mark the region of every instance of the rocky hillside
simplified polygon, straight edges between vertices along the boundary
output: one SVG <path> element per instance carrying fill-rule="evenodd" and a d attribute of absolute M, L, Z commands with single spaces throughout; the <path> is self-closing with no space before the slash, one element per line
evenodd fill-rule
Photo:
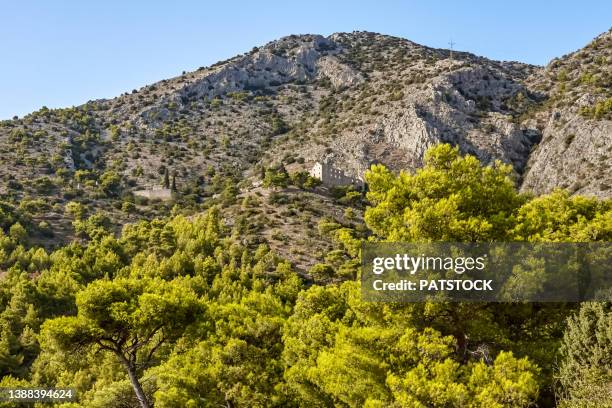
<path fill-rule="evenodd" d="M 612 61 L 611 32 L 603 34 L 583 49 L 552 62 L 545 68 L 514 62 L 498 62 L 466 53 L 425 47 L 403 39 L 367 32 L 352 32 L 325 37 L 314 35 L 289 36 L 222 62 L 138 89 L 109 100 L 96 100 L 74 108 L 52 110 L 44 108 L 29 115 L 0 123 L 0 196 L 30 211 L 40 230 L 70 239 L 74 209 L 68 202 L 82 202 L 91 212 L 105 213 L 116 225 L 178 211 L 195 212 L 216 203 L 230 203 L 238 197 L 254 194 L 253 185 L 265 167 L 282 162 L 290 172 L 309 169 L 316 160 L 327 158 L 351 175 L 361 175 L 372 163 L 381 162 L 396 170 L 419 168 L 425 149 L 439 142 L 449 142 L 489 163 L 497 159 L 512 164 L 523 190 L 541 193 L 561 186 L 577 193 L 600 196 L 612 196 L 610 166 L 612 143 L 610 68 Z M 170 179 L 177 188 L 175 203 L 147 202 L 131 195 L 133 191 L 167 184 Z M 320 207 L 316 214 L 331 217 L 344 211 L 336 201 Z M 265 239 L 275 240 L 264 226 Z"/>
<path fill-rule="evenodd" d="M 612 194 L 612 30 L 598 37 L 584 48 L 561 58 L 552 60 L 546 68 L 529 78 L 527 83 L 529 87 L 545 94 L 547 98 L 544 103 L 532 109 L 533 118 L 523 121 L 542 130 L 543 139 L 529 157 L 528 168 L 522 186 L 523 190 L 539 193 L 549 192 L 558 186 L 580 194 L 608 197 Z"/>

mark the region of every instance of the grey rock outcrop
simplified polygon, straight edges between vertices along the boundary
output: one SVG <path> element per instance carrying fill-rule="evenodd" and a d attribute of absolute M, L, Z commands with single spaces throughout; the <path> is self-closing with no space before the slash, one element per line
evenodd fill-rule
<path fill-rule="evenodd" d="M 530 191 L 540 194 L 549 192 L 556 188 L 565 188 L 577 194 L 605 197 L 612 188 L 612 121 L 586 119 L 574 112 L 567 111 L 557 111 L 553 112 L 543 132 L 543 139 L 531 155 L 529 161 L 529 167 L 521 187 L 522 191 Z"/>

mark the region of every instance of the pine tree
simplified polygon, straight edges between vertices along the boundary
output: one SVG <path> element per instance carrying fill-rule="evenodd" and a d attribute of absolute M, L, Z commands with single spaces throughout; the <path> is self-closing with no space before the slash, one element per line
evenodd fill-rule
<path fill-rule="evenodd" d="M 167 169 L 164 169 L 164 188 L 168 189 L 169 187 L 170 189 L 169 174 Z"/>
<path fill-rule="evenodd" d="M 600 302 L 588 302 L 583 304 L 578 313 L 568 319 L 561 348 L 562 361 L 558 375 L 562 388 L 561 393 L 563 398 L 560 407 L 608 407 L 612 406 L 612 354 L 612 303 Z"/>

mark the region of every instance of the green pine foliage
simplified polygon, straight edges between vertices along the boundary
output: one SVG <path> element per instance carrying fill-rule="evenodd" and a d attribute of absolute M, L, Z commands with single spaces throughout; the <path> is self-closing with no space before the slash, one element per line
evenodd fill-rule
<path fill-rule="evenodd" d="M 558 374 L 562 398 L 560 406 L 565 407 L 587 408 L 592 407 L 612 407 L 612 302 L 588 302 L 583 305 L 578 312 L 568 319 L 567 328 L 564 334 L 561 349 L 561 364 Z"/>
<path fill-rule="evenodd" d="M 263 243 L 247 244 L 225 224 L 223 206 L 193 217 L 177 216 L 127 224 L 118 235 L 108 226 L 108 220 L 76 203 L 66 206 L 82 239 L 52 251 L 29 244 L 34 228 L 19 209 L 0 205 L 0 387 L 74 387 L 79 399 L 66 407 L 507 407 L 554 406 L 556 385 L 561 406 L 605 406 L 605 390 L 610 390 L 610 312 L 608 304 L 553 304 L 372 303 L 362 301 L 358 279 L 361 243 L 364 239 L 414 241 L 609 241 L 612 234 L 612 202 L 568 195 L 562 191 L 535 198 L 516 192 L 509 167 L 498 163 L 488 166 L 444 144 L 428 151 L 424 167 L 414 174 L 395 174 L 377 165 L 367 174 L 368 189 L 365 216 L 367 228 L 323 218 L 317 231 L 335 244 L 321 262 L 302 274 Z M 290 178 L 281 166 L 264 172 L 271 187 L 309 181 L 305 176 Z M 101 187 L 109 196 L 117 193 L 121 181 L 108 172 Z"/>

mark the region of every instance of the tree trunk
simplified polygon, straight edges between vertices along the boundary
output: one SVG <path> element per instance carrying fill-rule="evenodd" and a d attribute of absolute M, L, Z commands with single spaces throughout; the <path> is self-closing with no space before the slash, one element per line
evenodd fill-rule
<path fill-rule="evenodd" d="M 137 399 L 141 407 L 142 408 L 152 408 L 152 406 L 147 399 L 143 389 L 138 379 L 135 368 L 130 363 L 122 354 L 118 353 L 118 356 L 128 373 L 129 378 Z"/>

